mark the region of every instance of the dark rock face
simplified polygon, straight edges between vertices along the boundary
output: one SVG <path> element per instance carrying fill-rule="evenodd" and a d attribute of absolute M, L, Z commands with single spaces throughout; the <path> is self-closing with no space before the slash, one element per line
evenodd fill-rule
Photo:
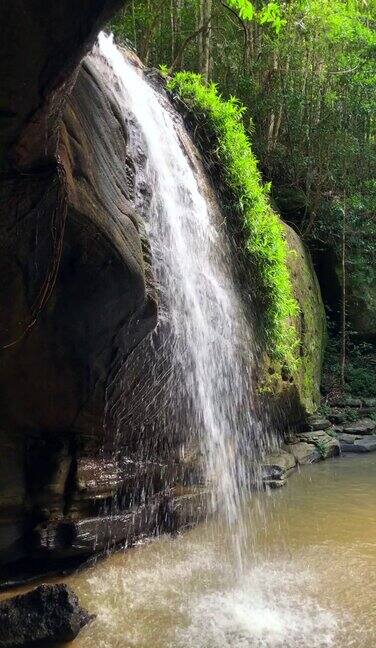
<path fill-rule="evenodd" d="M 1 118 L 0 143 L 1 167 L 15 169 L 25 168 L 34 169 L 55 162 L 59 131 L 58 127 L 67 97 L 75 81 L 79 65 L 83 57 L 90 49 L 101 27 L 124 2 L 120 0 L 66 0 L 62 3 L 39 0 L 3 0 L 0 4 L 0 22 L 2 26 L 2 36 L 0 46 L 0 72 L 2 81 L 0 91 Z"/>
<path fill-rule="evenodd" d="M 69 642 L 76 638 L 81 629 L 94 618 L 87 611 L 80 607 L 77 597 L 71 589 L 64 584 L 57 585 L 42 585 L 27 594 L 17 596 L 0 603 L 0 648 L 20 648 L 30 646 L 51 645 L 56 642 Z"/>
<path fill-rule="evenodd" d="M 100 58 L 89 56 L 81 66 L 80 61 L 91 47 L 102 24 L 122 3 L 118 0 L 72 0 L 64 3 L 26 2 L 0 3 L 0 19 L 3 26 L 0 103 L 1 164 L 0 169 L 0 504 L 0 564 L 12 562 L 36 552 L 32 542 L 34 528 L 43 523 L 69 518 L 95 517 L 111 498 L 123 496 L 129 473 L 115 475 L 110 464 L 117 431 L 105 425 L 106 389 L 130 355 L 136 359 L 140 345 L 157 322 L 157 304 L 150 268 L 149 252 L 141 221 L 132 205 L 133 165 L 127 154 L 127 126 L 119 110 L 115 90 L 103 84 Z M 93 457 L 100 461 L 90 485 L 81 486 Z"/>

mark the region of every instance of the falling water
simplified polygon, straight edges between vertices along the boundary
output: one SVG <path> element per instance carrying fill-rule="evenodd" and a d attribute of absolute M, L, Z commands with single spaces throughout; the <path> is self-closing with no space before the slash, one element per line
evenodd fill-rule
<path fill-rule="evenodd" d="M 162 304 L 170 325 L 174 342 L 173 360 L 183 378 L 180 397 L 193 404 L 191 428 L 200 434 L 208 481 L 213 489 L 213 505 L 236 531 L 236 550 L 240 556 L 244 539 L 244 529 L 239 512 L 250 477 L 249 457 L 251 441 L 258 433 L 252 405 L 252 338 L 231 268 L 230 252 L 224 229 L 217 215 L 204 196 L 192 164 L 182 146 L 179 131 L 182 127 L 169 109 L 167 101 L 143 77 L 142 72 L 124 58 L 113 42 L 112 37 L 101 34 L 99 38 L 100 53 L 106 58 L 119 87 L 125 115 L 131 115 L 143 140 L 147 161 L 147 169 L 138 180 L 152 189 L 147 219 L 153 260 L 153 269 L 159 284 Z M 130 133 L 130 146 L 137 153 L 140 141 L 133 141 Z"/>

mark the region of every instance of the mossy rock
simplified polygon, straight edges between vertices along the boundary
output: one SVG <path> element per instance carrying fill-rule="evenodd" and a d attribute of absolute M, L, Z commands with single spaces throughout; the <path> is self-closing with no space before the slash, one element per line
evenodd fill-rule
<path fill-rule="evenodd" d="M 288 262 L 289 271 L 293 287 L 294 296 L 299 305 L 300 312 L 292 321 L 299 340 L 299 347 L 297 351 L 297 361 L 292 370 L 288 370 L 283 364 L 275 362 L 268 357 L 265 361 L 265 381 L 261 389 L 268 390 L 282 403 L 285 399 L 298 401 L 298 405 L 307 413 L 312 413 L 317 409 L 320 399 L 320 386 L 323 357 L 326 340 L 326 321 L 324 307 L 318 282 L 309 252 L 296 232 L 284 223 L 285 234 L 289 249 Z"/>

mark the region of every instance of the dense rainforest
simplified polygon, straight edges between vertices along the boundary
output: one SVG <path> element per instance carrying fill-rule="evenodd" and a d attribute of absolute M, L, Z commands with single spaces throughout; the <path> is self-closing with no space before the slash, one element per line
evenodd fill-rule
<path fill-rule="evenodd" d="M 162 73 L 178 77 L 181 71 L 195 71 L 209 87 L 215 86 L 219 95 L 237 106 L 266 184 L 270 183 L 270 196 L 275 207 L 302 238 L 312 253 L 326 307 L 330 339 L 327 348 L 324 387 L 328 390 L 342 386 L 349 390 L 370 395 L 375 394 L 376 282 L 374 258 L 376 247 L 376 155 L 375 151 L 376 65 L 376 6 L 374 2 L 331 0 L 293 0 L 289 2 L 262 2 L 206 0 L 172 0 L 156 3 L 148 1 L 128 3 L 110 24 L 118 41 L 131 45 L 147 66 L 159 67 Z M 291 345 L 294 341 L 287 339 L 284 344 Z"/>

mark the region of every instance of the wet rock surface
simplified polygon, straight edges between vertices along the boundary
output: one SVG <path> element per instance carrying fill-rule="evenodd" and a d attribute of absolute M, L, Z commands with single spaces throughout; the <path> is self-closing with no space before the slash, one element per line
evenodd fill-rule
<path fill-rule="evenodd" d="M 42 585 L 28 593 L 0 602 L 0 648 L 14 648 L 33 647 L 38 648 L 62 642 L 69 642 L 76 638 L 81 629 L 91 621 L 94 617 L 80 606 L 76 595 L 69 587 L 63 584 L 56 585 Z"/>
<path fill-rule="evenodd" d="M 22 560 L 30 555 L 34 528 L 47 521 L 96 517 L 111 498 L 123 497 L 129 472 L 110 463 L 116 434 L 112 426 L 104 427 L 108 384 L 132 355 L 133 366 L 124 368 L 122 388 L 126 400 L 128 383 L 135 384 L 133 365 L 144 371 L 142 344 L 157 323 L 157 304 L 150 264 L 150 252 L 143 225 L 132 204 L 133 168 L 127 153 L 128 125 L 120 113 L 115 89 L 103 81 L 103 61 L 90 55 L 80 62 L 92 46 L 101 26 L 121 4 L 120 0 L 105 0 L 93 3 L 82 0 L 54 3 L 34 3 L 18 0 L 11 7 L 1 6 L 0 17 L 7 26 L 1 45 L 4 49 L 0 64 L 3 81 L 0 94 L 10 116 L 1 123 L 0 142 L 4 144 L 0 178 L 1 229 L 0 282 L 0 344 L 2 359 L 0 370 L 0 564 Z"/>
<path fill-rule="evenodd" d="M 369 435 L 360 437 L 355 435 L 348 435 L 340 435 L 339 437 L 340 447 L 342 452 L 351 452 L 356 453 L 371 452 L 376 451 L 376 435 Z"/>

